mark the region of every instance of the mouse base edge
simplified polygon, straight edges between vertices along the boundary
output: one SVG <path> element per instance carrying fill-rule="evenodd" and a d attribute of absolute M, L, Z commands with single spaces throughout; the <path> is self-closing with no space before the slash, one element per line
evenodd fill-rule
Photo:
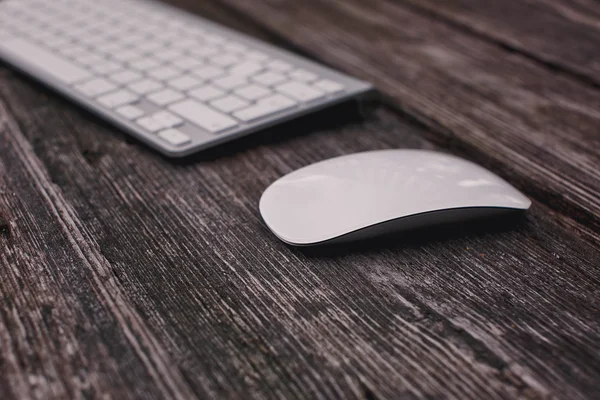
<path fill-rule="evenodd" d="M 278 236 L 269 226 L 269 230 L 280 240 L 290 246 L 306 248 L 311 247 L 334 245 L 349 243 L 369 239 L 375 239 L 381 236 L 388 235 L 394 233 L 403 233 L 460 223 L 460 222 L 467 223 L 474 221 L 503 216 L 513 216 L 522 215 L 528 209 L 497 207 L 464 207 L 448 210 L 438 210 L 415 214 L 386 221 L 352 231 L 339 236 L 324 240 L 313 242 L 295 242 Z"/>

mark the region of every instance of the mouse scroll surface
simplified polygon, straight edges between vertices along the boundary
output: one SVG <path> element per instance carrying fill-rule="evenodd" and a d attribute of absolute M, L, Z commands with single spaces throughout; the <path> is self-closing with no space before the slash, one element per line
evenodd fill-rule
<path fill-rule="evenodd" d="M 305 245 L 321 243 L 373 226 L 391 221 L 398 221 L 398 229 L 402 231 L 402 218 L 437 211 L 471 208 L 518 209 L 527 209 L 531 204 L 529 200 L 505 181 L 485 169 L 465 160 L 441 153 L 419 150 L 380 150 L 343 156 L 316 163 L 293 172 L 274 182 L 264 193 L 260 201 L 260 211 L 266 224 L 280 239 L 290 244 Z"/>

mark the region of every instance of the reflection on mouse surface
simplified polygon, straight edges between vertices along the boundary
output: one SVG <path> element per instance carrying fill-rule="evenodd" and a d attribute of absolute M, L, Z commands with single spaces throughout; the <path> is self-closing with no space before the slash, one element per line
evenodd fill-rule
<path fill-rule="evenodd" d="M 264 221 L 277 237 L 287 243 L 300 246 L 341 242 L 371 237 L 386 233 L 525 210 L 530 207 L 531 201 L 504 180 L 474 163 L 446 154 L 422 150 L 380 150 L 347 155 L 319 162 L 293 172 L 279 179 L 266 189 L 260 200 L 259 208 Z"/>

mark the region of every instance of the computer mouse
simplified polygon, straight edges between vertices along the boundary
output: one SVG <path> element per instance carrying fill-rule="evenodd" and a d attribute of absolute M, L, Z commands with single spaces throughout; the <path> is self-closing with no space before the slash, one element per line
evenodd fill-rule
<path fill-rule="evenodd" d="M 432 151 L 403 149 L 371 151 L 342 156 L 315 163 L 290 173 L 271 184 L 260 198 L 259 209 L 266 226 L 281 240 L 291 245 L 304 246 L 342 242 L 367 238 L 387 233 L 513 212 L 521 212 L 531 207 L 531 201 L 511 185 L 493 173 L 469 161 L 447 154 Z"/>

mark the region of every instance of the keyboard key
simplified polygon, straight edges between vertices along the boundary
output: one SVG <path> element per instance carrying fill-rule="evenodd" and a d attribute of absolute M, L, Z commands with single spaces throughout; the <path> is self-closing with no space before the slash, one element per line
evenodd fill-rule
<path fill-rule="evenodd" d="M 222 44 L 226 42 L 226 39 L 218 35 L 214 34 L 205 34 L 203 38 L 205 41 L 214 44 Z"/>
<path fill-rule="evenodd" d="M 233 95 L 229 95 L 213 101 L 209 104 L 217 109 L 226 113 L 230 113 L 231 112 L 245 107 L 249 105 L 248 102 L 238 97 Z"/>
<path fill-rule="evenodd" d="M 108 55 L 110 55 L 116 52 L 122 51 L 126 49 L 121 43 L 113 41 L 108 41 L 110 42 L 100 43 L 95 45 L 94 47 L 99 51 Z"/>
<path fill-rule="evenodd" d="M 128 119 L 133 120 L 142 116 L 145 114 L 143 110 L 135 106 L 131 105 L 126 105 L 116 109 L 116 112 Z"/>
<path fill-rule="evenodd" d="M 269 86 L 284 82 L 288 79 L 285 76 L 276 72 L 268 71 L 261 74 L 252 77 L 253 80 L 264 85 Z"/>
<path fill-rule="evenodd" d="M 71 40 L 67 38 L 58 36 L 45 36 L 47 37 L 41 39 L 42 43 L 43 43 L 50 48 L 55 48 L 67 45 L 71 43 Z"/>
<path fill-rule="evenodd" d="M 106 61 L 102 62 L 92 66 L 92 70 L 97 73 L 103 75 L 111 73 L 119 70 L 122 69 L 122 65 L 114 62 L 109 61 Z"/>
<path fill-rule="evenodd" d="M 180 50 L 174 49 L 163 49 L 156 51 L 152 52 L 152 56 L 160 60 L 162 60 L 168 62 L 180 57 L 184 55 L 183 54 Z"/>
<path fill-rule="evenodd" d="M 177 41 L 172 41 L 171 45 L 177 48 L 179 48 L 185 50 L 190 49 L 198 45 L 199 44 L 198 40 L 193 39 L 189 38 L 183 38 L 185 39 L 175 40 Z"/>
<path fill-rule="evenodd" d="M 104 79 L 97 78 L 80 84 L 74 87 L 79 91 L 84 94 L 88 96 L 93 97 L 115 90 L 116 86 L 110 82 Z"/>
<path fill-rule="evenodd" d="M 193 100 L 187 100 L 174 104 L 168 107 L 170 110 L 181 116 L 189 121 L 210 132 L 216 133 L 228 129 L 232 128 L 238 125 L 236 121 L 224 114 Z"/>
<path fill-rule="evenodd" d="M 122 62 L 126 62 L 138 59 L 142 57 L 143 56 L 140 52 L 130 49 L 125 49 L 115 52 L 111 53 L 110 55 L 112 58 Z"/>
<path fill-rule="evenodd" d="M 175 146 L 180 146 L 187 143 L 191 141 L 190 137 L 184 133 L 178 130 L 174 129 L 169 129 L 158 132 L 158 136 Z"/>
<path fill-rule="evenodd" d="M 149 58 L 143 58 L 129 62 L 129 65 L 134 68 L 140 71 L 146 71 L 157 67 L 161 65 L 159 62 L 153 59 Z"/>
<path fill-rule="evenodd" d="M 169 67 L 164 66 L 158 68 L 147 71 L 147 73 L 149 76 L 159 80 L 164 80 L 172 78 L 176 76 L 180 75 L 180 72 L 176 69 Z"/>
<path fill-rule="evenodd" d="M 12 56 L 23 61 L 28 65 L 33 66 L 38 70 L 42 71 L 65 83 L 70 84 L 92 77 L 91 73 L 61 58 L 46 50 L 23 39 L 14 39 L 0 42 L 0 49 Z"/>
<path fill-rule="evenodd" d="M 290 70 L 294 68 L 291 64 L 284 62 L 280 60 L 274 60 L 266 64 L 266 66 L 274 71 L 285 72 Z"/>
<path fill-rule="evenodd" d="M 190 54 L 200 57 L 209 57 L 216 54 L 220 53 L 220 52 L 217 48 L 210 46 L 199 46 L 201 47 L 192 48 L 188 50 Z"/>
<path fill-rule="evenodd" d="M 241 53 L 247 50 L 247 47 L 243 45 L 236 43 L 231 42 L 229 43 L 224 45 L 223 47 L 224 49 L 233 53 Z"/>
<path fill-rule="evenodd" d="M 219 68 L 211 66 L 205 66 L 207 67 L 203 67 L 195 69 L 190 72 L 204 80 L 208 80 L 224 74 L 223 70 Z"/>
<path fill-rule="evenodd" d="M 189 75 L 185 75 L 180 77 L 172 79 L 167 82 L 168 85 L 178 90 L 186 91 L 198 86 L 203 82 Z"/>
<path fill-rule="evenodd" d="M 103 105 L 109 108 L 113 108 L 118 107 L 122 105 L 133 103 L 139 99 L 139 97 L 133 93 L 125 90 L 120 90 L 115 92 L 107 94 L 101 97 L 97 98 L 97 101 Z"/>
<path fill-rule="evenodd" d="M 151 117 L 144 117 L 137 120 L 136 123 L 145 129 L 153 133 L 157 132 L 165 128 L 161 122 Z"/>
<path fill-rule="evenodd" d="M 246 57 L 251 60 L 260 61 L 265 61 L 269 59 L 269 56 L 262 52 L 256 51 L 251 51 L 247 53 L 246 52 Z"/>
<path fill-rule="evenodd" d="M 138 49 L 138 43 L 144 43 L 148 42 L 148 37 L 144 34 L 129 33 L 120 37 L 120 41 L 125 44 L 135 48 Z"/>
<path fill-rule="evenodd" d="M 159 49 L 165 46 L 165 44 L 157 40 L 153 39 L 142 43 L 140 43 L 135 46 L 137 50 L 141 51 L 145 53 L 151 53 L 155 50 Z"/>
<path fill-rule="evenodd" d="M 179 32 L 175 30 L 168 29 L 168 27 L 163 27 L 162 31 L 160 33 L 160 38 L 165 41 L 170 42 L 179 40 L 181 36 L 181 32 Z M 161 23 L 163 23 L 163 24 L 167 21 Z M 177 23 L 174 24 L 177 25 Z"/>
<path fill-rule="evenodd" d="M 156 91 L 162 88 L 163 86 L 161 83 L 151 79 L 144 79 L 144 80 L 130 84 L 128 87 L 133 91 L 138 94 L 143 95 Z"/>
<path fill-rule="evenodd" d="M 227 76 L 213 80 L 212 82 L 214 85 L 227 90 L 233 89 L 240 86 L 246 85 L 249 83 L 244 76 L 228 75 Z"/>
<path fill-rule="evenodd" d="M 229 73 L 233 75 L 247 76 L 251 76 L 262 70 L 263 66 L 259 63 L 254 61 L 247 61 L 236 65 L 229 69 Z"/>
<path fill-rule="evenodd" d="M 203 62 L 193 57 L 185 56 L 181 56 L 183 57 L 180 57 L 169 60 L 172 65 L 180 69 L 185 70 L 189 70 L 187 69 L 203 66 L 204 64 Z"/>
<path fill-rule="evenodd" d="M 311 82 L 317 79 L 319 77 L 315 74 L 310 72 L 303 69 L 297 69 L 289 74 L 290 78 L 291 78 L 297 81 L 307 82 Z"/>
<path fill-rule="evenodd" d="M 293 100 L 282 95 L 277 94 L 259 101 L 259 102 L 254 105 L 236 112 L 233 115 L 240 120 L 248 122 L 271 115 L 278 112 L 294 107 L 297 103 Z"/>
<path fill-rule="evenodd" d="M 194 24 L 195 25 L 185 25 L 180 28 L 185 31 L 187 33 L 192 37 L 197 37 L 201 38 L 206 34 L 206 30 L 203 29 Z M 198 42 L 198 40 L 195 41 Z"/>
<path fill-rule="evenodd" d="M 199 88 L 193 90 L 189 92 L 189 95 L 201 101 L 208 101 L 222 96 L 226 93 L 224 91 L 214 86 L 210 85 L 206 85 Z"/>
<path fill-rule="evenodd" d="M 142 78 L 142 75 L 136 72 L 130 70 L 127 70 L 119 72 L 113 74 L 109 76 L 109 79 L 120 84 L 127 84 L 138 80 Z"/>
<path fill-rule="evenodd" d="M 209 61 L 214 64 L 224 67 L 226 67 L 235 64 L 239 62 L 239 58 L 236 56 L 232 54 L 224 54 L 211 58 Z"/>
<path fill-rule="evenodd" d="M 99 33 L 95 31 L 93 32 L 89 32 L 83 36 L 79 36 L 78 41 L 83 44 L 89 47 L 94 47 L 101 44 L 106 43 L 106 38 L 105 38 L 98 34 Z"/>
<path fill-rule="evenodd" d="M 163 106 L 174 102 L 180 100 L 184 97 L 182 93 L 169 89 L 165 89 L 160 91 L 153 93 L 147 96 L 148 100 L 158 105 Z"/>
<path fill-rule="evenodd" d="M 321 90 L 315 89 L 303 83 L 297 82 L 288 82 L 276 87 L 275 90 L 297 100 L 301 101 L 306 102 L 318 99 L 324 97 L 325 93 Z"/>
<path fill-rule="evenodd" d="M 68 57 L 75 57 L 82 54 L 86 53 L 90 50 L 88 50 L 84 47 L 79 45 L 71 45 L 58 50 L 59 52 L 64 55 Z"/>
<path fill-rule="evenodd" d="M 237 89 L 234 92 L 238 95 L 246 99 L 251 101 L 259 99 L 268 95 L 272 93 L 271 90 L 265 88 L 254 84 L 253 84 Z"/>
<path fill-rule="evenodd" d="M 173 114 L 167 111 L 162 111 L 152 115 L 152 119 L 153 118 L 163 124 L 164 128 L 170 128 L 178 126 L 184 123 L 184 120 Z"/>
<path fill-rule="evenodd" d="M 339 92 L 344 90 L 344 86 L 336 82 L 329 80 L 323 80 L 319 81 L 314 84 L 315 87 L 324 91 L 328 93 L 334 93 Z"/>

